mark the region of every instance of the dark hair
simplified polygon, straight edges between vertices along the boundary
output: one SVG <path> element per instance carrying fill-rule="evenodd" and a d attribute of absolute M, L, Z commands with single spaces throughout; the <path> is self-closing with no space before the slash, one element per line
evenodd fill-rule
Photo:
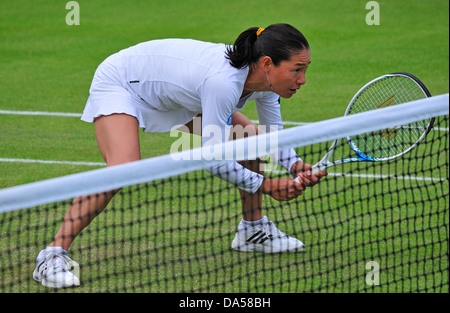
<path fill-rule="evenodd" d="M 298 52 L 309 48 L 309 44 L 301 32 L 289 24 L 273 24 L 268 27 L 257 36 L 258 27 L 253 27 L 246 30 L 239 35 L 233 46 L 228 47 L 226 53 L 226 58 L 230 60 L 230 64 L 234 67 L 240 69 L 254 64 L 263 56 L 270 56 L 275 66 L 279 65 L 281 61 L 289 60 L 293 52 Z"/>

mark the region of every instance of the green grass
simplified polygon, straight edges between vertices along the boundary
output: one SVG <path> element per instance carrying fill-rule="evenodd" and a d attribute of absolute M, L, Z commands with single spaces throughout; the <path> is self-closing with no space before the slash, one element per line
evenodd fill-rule
<path fill-rule="evenodd" d="M 265 291 L 270 292 L 357 292 L 448 291 L 448 181 L 437 183 L 382 179 L 331 177 L 296 201 L 282 204 L 265 197 L 266 212 L 279 228 L 307 243 L 307 253 L 282 255 L 242 254 L 229 249 L 240 215 L 240 205 L 236 190 L 216 179 L 192 180 L 195 175 L 211 176 L 202 172 L 187 174 L 191 180 L 150 186 L 148 194 L 135 190 L 131 199 L 125 191 L 75 242 L 70 255 L 81 264 L 83 287 L 69 292 L 115 290 L 119 291 L 172 292 L 184 291 L 213 292 Z M 441 0 L 423 1 L 414 0 L 380 1 L 381 26 L 368 26 L 365 22 L 365 1 L 353 0 L 334 1 L 264 0 L 187 0 L 80 1 L 81 26 L 65 25 L 65 2 L 56 0 L 38 1 L 0 1 L 0 110 L 68 112 L 83 112 L 94 70 L 107 56 L 119 50 L 146 40 L 169 37 L 192 38 L 208 41 L 230 43 L 246 28 L 284 22 L 294 25 L 304 33 L 311 45 L 312 61 L 307 74 L 307 83 L 295 97 L 282 101 L 282 115 L 285 120 L 311 122 L 341 116 L 354 93 L 369 80 L 386 73 L 398 71 L 410 72 L 420 78 L 434 95 L 448 93 L 449 77 L 449 3 Z M 72 117 L 0 115 L 0 158 L 103 162 L 96 144 L 93 126 Z M 41 248 L 51 241 L 68 205 L 61 203 L 53 207 L 14 212 L 0 215 L 0 277 L 6 292 L 49 291 L 31 280 L 34 258 Z M 0 162 L 0 189 L 89 170 L 94 167 L 80 166 Z M 448 159 L 428 158 L 419 164 L 413 156 L 433 147 L 418 148 L 404 161 L 381 167 L 361 165 L 336 168 L 336 172 L 361 172 L 389 174 L 394 166 L 400 173 L 420 167 L 428 177 L 448 177 Z M 141 134 L 142 156 L 146 158 L 168 153 L 173 139 L 167 134 Z M 381 264 L 381 286 L 372 287 L 365 284 L 365 264 L 374 259 Z M 328 145 L 300 149 L 299 153 L 311 164 L 321 157 Z M 255 107 L 251 102 L 242 112 L 252 119 L 257 119 Z M 7 267 L 22 258 L 27 261 L 21 269 Z M 448 136 L 439 146 L 448 149 Z M 170 197 L 175 191 L 183 196 L 179 199 Z"/>

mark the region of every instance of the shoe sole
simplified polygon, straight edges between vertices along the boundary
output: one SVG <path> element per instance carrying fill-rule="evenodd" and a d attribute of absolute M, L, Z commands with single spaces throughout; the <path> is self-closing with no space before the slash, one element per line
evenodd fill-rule
<path fill-rule="evenodd" d="M 244 242 L 236 240 L 233 240 L 232 245 L 232 249 L 242 252 L 253 252 L 274 253 L 295 252 L 304 252 L 305 250 L 305 246 L 303 245 L 298 246 L 291 249 L 272 249 L 274 248 L 270 246 L 266 246 L 259 244 L 251 244 Z"/>
<path fill-rule="evenodd" d="M 63 288 L 78 287 L 80 284 L 81 283 L 76 281 L 72 284 L 66 284 L 68 285 L 61 283 L 55 283 L 49 282 L 43 278 L 35 271 L 33 274 L 33 279 L 38 282 L 43 283 L 41 284 L 45 287 L 54 288 Z"/>
<path fill-rule="evenodd" d="M 55 283 L 49 282 L 44 279 L 42 281 L 42 285 L 46 287 L 53 288 L 65 288 L 76 287 L 80 285 L 80 283 L 75 282 L 75 283 L 68 285 L 60 283 Z"/>

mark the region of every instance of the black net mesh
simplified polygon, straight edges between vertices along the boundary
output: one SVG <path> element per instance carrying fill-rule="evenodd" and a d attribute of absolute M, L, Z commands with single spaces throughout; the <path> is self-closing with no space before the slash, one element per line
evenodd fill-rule
<path fill-rule="evenodd" d="M 90 223 L 75 239 L 69 250 L 68 256 L 79 264 L 81 285 L 73 289 L 48 289 L 33 279 L 36 255 L 52 241 L 62 222 L 71 200 L 0 214 L 0 292 L 244 292 L 448 292 L 449 155 L 448 116 L 437 118 L 433 129 L 417 148 L 394 161 L 369 163 L 363 162 L 336 166 L 329 169 L 329 175 L 317 185 L 304 191 L 303 195 L 289 202 L 279 202 L 264 194 L 262 211 L 283 232 L 302 241 L 307 249 L 303 252 L 289 253 L 249 253 L 232 250 L 231 244 L 242 216 L 241 198 L 236 188 L 203 170 L 123 188 L 116 194 L 103 212 Z M 314 163 L 322 158 L 331 143 L 327 142 L 297 149 L 297 153 L 308 163 Z M 351 151 L 344 139 L 336 151 L 335 158 L 345 155 Z M 273 168 L 266 176 L 277 177 L 287 175 Z M 103 200 L 102 196 L 83 199 L 85 204 Z"/>

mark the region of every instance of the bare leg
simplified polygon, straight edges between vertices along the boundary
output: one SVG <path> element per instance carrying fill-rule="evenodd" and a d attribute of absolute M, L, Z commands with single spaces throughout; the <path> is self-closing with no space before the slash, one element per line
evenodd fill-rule
<path fill-rule="evenodd" d="M 262 212 L 262 193 L 258 192 L 254 194 L 249 193 L 243 190 L 239 189 L 241 199 L 242 207 L 243 220 L 248 221 L 255 221 L 259 220 L 263 217 Z M 255 160 L 251 161 L 240 162 L 240 164 L 250 170 L 258 173 L 263 174 L 263 173 L 260 169 L 260 160 Z"/>
<path fill-rule="evenodd" d="M 254 194 L 249 193 L 243 190 L 239 189 L 241 199 L 242 207 L 243 220 L 248 221 L 255 221 L 262 218 L 262 193 L 258 192 Z M 233 140 L 247 137 L 257 135 L 259 131 L 257 126 L 249 120 L 246 116 L 238 112 L 232 115 L 233 130 L 232 135 Z M 252 171 L 263 175 L 261 159 L 253 160 L 238 162 L 243 166 Z"/>
<path fill-rule="evenodd" d="M 98 145 L 101 153 L 108 166 L 111 166 L 138 160 L 140 159 L 139 135 L 138 130 L 138 123 L 135 117 L 123 114 L 114 114 L 100 117 L 95 120 L 95 128 Z M 74 199 L 66 214 L 63 222 L 53 241 L 49 246 L 57 246 L 67 250 L 75 238 L 97 215 L 101 213 L 118 190 L 102 193 L 78 197 Z"/>
<path fill-rule="evenodd" d="M 255 221 L 262 218 L 262 193 L 258 192 L 253 195 L 241 189 L 239 190 L 241 199 L 243 219 L 247 221 Z M 246 116 L 238 112 L 233 114 L 232 119 L 233 129 L 230 135 L 233 140 L 251 136 L 257 135 L 259 131 L 257 126 L 249 120 Z M 252 171 L 263 174 L 261 160 L 257 159 L 258 160 L 253 160 L 238 162 L 243 166 Z M 201 135 L 201 120 L 193 120 L 185 125 L 187 128 L 180 129 L 180 130 L 189 132 L 197 135 Z M 201 118 L 201 115 L 200 115 L 195 118 Z"/>

